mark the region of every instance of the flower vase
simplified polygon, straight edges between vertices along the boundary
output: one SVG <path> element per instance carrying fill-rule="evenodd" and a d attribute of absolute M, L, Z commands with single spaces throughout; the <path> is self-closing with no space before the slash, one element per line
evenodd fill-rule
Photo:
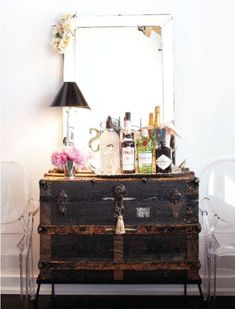
<path fill-rule="evenodd" d="M 75 171 L 75 166 L 73 161 L 69 160 L 64 164 L 64 171 L 65 177 L 70 179 L 74 179 Z"/>

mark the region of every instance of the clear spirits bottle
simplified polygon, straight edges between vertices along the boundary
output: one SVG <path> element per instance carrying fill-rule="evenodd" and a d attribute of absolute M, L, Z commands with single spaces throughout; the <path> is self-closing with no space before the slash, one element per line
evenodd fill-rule
<path fill-rule="evenodd" d="M 101 134 L 100 139 L 100 174 L 107 175 L 113 175 L 120 174 L 120 141 L 119 134 L 114 130 L 114 126 L 113 126 L 111 117 L 109 115 L 106 122 L 106 127 L 103 133 Z"/>

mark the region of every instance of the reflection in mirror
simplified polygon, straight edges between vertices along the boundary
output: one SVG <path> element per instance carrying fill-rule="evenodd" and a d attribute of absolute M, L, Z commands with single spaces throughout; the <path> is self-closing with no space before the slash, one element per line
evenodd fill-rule
<path fill-rule="evenodd" d="M 132 125 L 139 127 L 141 122 L 143 126 L 148 125 L 149 113 L 154 111 L 155 106 L 161 106 L 161 122 L 167 123 L 174 120 L 173 64 L 172 33 L 172 17 L 168 15 L 148 15 L 144 16 L 123 16 L 84 18 L 78 18 L 75 39 L 69 50 L 65 53 L 64 74 L 64 81 L 76 81 L 92 110 L 74 109 L 70 117 L 70 124 L 72 143 L 82 148 L 87 148 L 89 138 L 89 128 L 94 127 L 102 131 L 102 125 L 109 114 L 114 119 L 120 119 L 122 125 L 125 112 L 131 112 L 132 118 Z M 64 123 L 66 123 L 66 113 L 64 113 Z"/>

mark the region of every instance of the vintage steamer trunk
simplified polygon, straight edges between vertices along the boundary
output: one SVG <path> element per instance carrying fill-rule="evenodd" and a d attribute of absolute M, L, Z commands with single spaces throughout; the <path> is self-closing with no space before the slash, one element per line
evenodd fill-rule
<path fill-rule="evenodd" d="M 47 176 L 40 181 L 40 224 L 38 228 L 40 235 L 40 254 L 38 283 L 182 283 L 191 283 L 200 284 L 199 270 L 200 266 L 198 255 L 198 235 L 200 231 L 200 225 L 198 221 L 198 180 L 192 171 L 181 174 L 166 174 L 105 177 L 91 176 L 77 177 L 73 180 L 67 180 L 63 177 L 57 177 Z M 120 211 L 123 215 L 125 227 L 125 234 L 115 234 L 117 215 Z"/>

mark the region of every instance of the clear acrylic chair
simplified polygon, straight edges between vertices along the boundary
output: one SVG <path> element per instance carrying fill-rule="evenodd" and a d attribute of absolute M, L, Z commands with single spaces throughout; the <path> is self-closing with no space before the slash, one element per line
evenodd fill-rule
<path fill-rule="evenodd" d="M 21 297 L 25 296 L 25 307 L 28 308 L 28 299 L 29 295 L 33 300 L 35 293 L 35 289 L 33 277 L 33 254 L 32 241 L 34 217 L 38 211 L 35 200 L 29 198 L 30 192 L 29 181 L 27 174 L 21 166 L 14 162 L 1 162 L 1 252 L 2 268 L 4 256 L 8 261 L 14 256 L 18 257 L 19 264 L 20 284 L 20 289 Z"/>
<path fill-rule="evenodd" d="M 215 161 L 205 168 L 200 177 L 200 209 L 202 228 L 203 248 L 204 250 L 203 255 L 204 259 L 202 263 L 203 267 L 203 285 L 204 297 L 208 302 L 209 307 L 215 307 L 216 303 L 216 295 L 217 273 L 219 270 L 230 275 L 235 276 L 235 159 Z"/>

